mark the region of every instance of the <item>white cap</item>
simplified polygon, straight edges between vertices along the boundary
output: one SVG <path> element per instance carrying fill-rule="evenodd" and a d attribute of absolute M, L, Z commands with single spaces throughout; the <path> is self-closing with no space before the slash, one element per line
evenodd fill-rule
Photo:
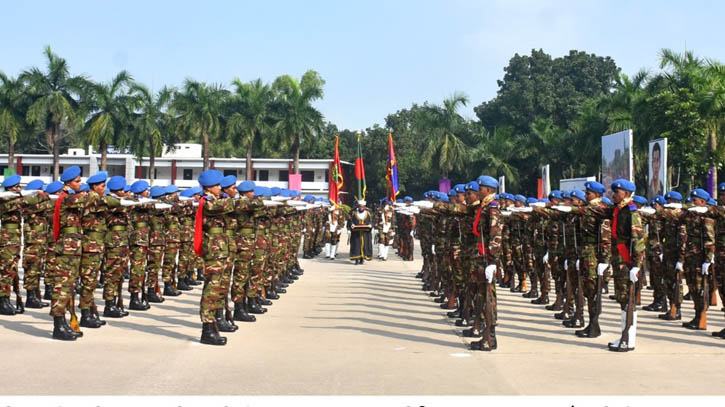
<path fill-rule="evenodd" d="M 364 206 L 366 205 L 366 201 L 364 200 L 359 200 L 357 201 L 358 205 Z"/>

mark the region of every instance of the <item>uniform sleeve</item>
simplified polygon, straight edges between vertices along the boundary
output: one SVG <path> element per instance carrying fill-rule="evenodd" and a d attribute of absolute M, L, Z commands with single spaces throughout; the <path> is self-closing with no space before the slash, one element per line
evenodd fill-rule
<path fill-rule="evenodd" d="M 632 241 L 631 243 L 632 247 L 631 260 L 633 266 L 641 269 L 643 266 L 646 246 L 642 219 L 637 212 L 630 212 L 631 220 L 631 236 Z"/>
<path fill-rule="evenodd" d="M 714 261 L 715 245 L 715 223 L 714 219 L 707 217 L 703 217 L 704 239 L 703 243 L 704 249 L 704 253 L 705 261 L 711 263 Z"/>
<path fill-rule="evenodd" d="M 488 251 L 490 258 L 489 263 L 495 264 L 499 267 L 501 267 L 500 255 L 502 242 L 502 232 L 501 228 L 502 224 L 502 220 L 500 210 L 498 207 L 490 207 L 489 212 L 490 221 L 489 230 L 489 244 Z"/>
<path fill-rule="evenodd" d="M 609 264 L 611 260 L 612 240 L 611 220 L 605 219 L 601 222 L 599 231 L 600 235 L 600 245 L 599 249 L 598 258 L 599 263 Z"/>

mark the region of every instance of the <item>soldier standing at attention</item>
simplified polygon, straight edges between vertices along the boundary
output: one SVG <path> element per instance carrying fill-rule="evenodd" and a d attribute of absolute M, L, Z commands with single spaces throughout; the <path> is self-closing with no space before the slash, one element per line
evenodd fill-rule
<path fill-rule="evenodd" d="M 53 202 L 50 200 L 46 200 L 34 205 L 26 205 L 23 215 L 24 217 L 24 246 L 23 253 L 24 287 L 27 293 L 26 308 L 43 308 L 50 304 L 41 301 L 40 294 L 40 278 L 42 274 L 46 258 L 48 230 L 48 217 L 53 208 Z M 25 190 L 41 190 L 43 187 L 43 182 L 39 180 L 34 180 L 26 185 Z"/>
<path fill-rule="evenodd" d="M 152 208 L 147 204 L 134 207 L 131 213 L 131 220 L 133 227 L 130 233 L 129 242 L 131 257 L 131 269 L 128 289 L 131 296 L 129 307 L 132 310 L 146 311 L 150 308 L 145 296 L 146 269 L 149 246 L 149 212 Z M 140 180 L 133 183 L 130 190 L 135 195 L 137 200 L 147 199 L 149 194 L 149 186 L 146 181 Z M 139 293 L 142 293 L 142 299 L 139 298 Z"/>
<path fill-rule="evenodd" d="M 177 267 L 177 255 L 179 254 L 181 242 L 181 218 L 183 211 L 178 195 L 179 188 L 175 185 L 170 185 L 165 188 L 164 202 L 172 206 L 163 212 L 166 220 L 165 246 L 162 269 L 162 277 L 164 285 L 163 296 L 177 296 L 181 294 L 181 287 L 186 291 L 192 289 L 187 285 L 179 286 Z"/>
<path fill-rule="evenodd" d="M 166 242 L 167 223 L 164 210 L 158 209 L 153 206 L 149 212 L 149 224 L 150 228 L 149 237 L 148 261 L 147 266 L 148 270 L 147 285 L 147 299 L 149 303 L 161 303 L 165 300 L 162 296 L 159 284 L 159 276 L 162 272 L 163 264 L 163 259 Z M 150 190 L 150 195 L 151 199 L 160 200 L 166 193 L 165 188 L 160 186 L 153 186 Z"/>
<path fill-rule="evenodd" d="M 662 219 L 663 224 L 662 237 L 662 265 L 664 273 L 664 285 L 666 294 L 669 301 L 669 309 L 663 314 L 658 315 L 658 318 L 669 321 L 681 319 L 681 305 L 683 298 L 683 291 L 681 282 L 685 255 L 685 248 L 686 234 L 685 225 L 681 224 L 680 219 L 682 212 L 682 195 L 676 191 L 668 191 L 665 196 L 666 202 L 658 217 Z"/>
<path fill-rule="evenodd" d="M 227 341 L 226 337 L 220 336 L 216 321 L 216 311 L 223 309 L 227 293 L 224 289 L 222 279 L 224 273 L 228 266 L 229 256 L 229 246 L 228 237 L 225 232 L 225 217 L 234 211 L 234 201 L 230 198 L 222 198 L 221 183 L 224 177 L 222 173 L 216 170 L 206 170 L 201 173 L 198 180 L 203 189 L 203 195 L 199 203 L 195 219 L 194 249 L 196 253 L 204 259 L 204 265 L 203 274 L 205 279 L 200 302 L 200 315 L 202 327 L 201 343 L 215 345 L 225 345 Z"/>
<path fill-rule="evenodd" d="M 255 247 L 255 233 L 254 212 L 255 208 L 263 208 L 262 202 L 254 197 L 254 189 L 255 185 L 253 181 L 244 181 L 237 186 L 237 190 L 240 196 L 235 203 L 235 214 L 237 221 L 237 228 L 236 241 L 238 252 L 234 265 L 234 274 L 232 286 L 232 299 L 234 303 L 234 313 L 233 317 L 235 321 L 252 322 L 256 321 L 256 317 L 249 314 L 251 307 L 248 300 L 250 292 L 254 291 L 256 296 L 256 285 L 250 286 Z"/>
<path fill-rule="evenodd" d="M 183 289 L 187 287 L 201 285 L 193 276 L 197 257 L 193 249 L 194 221 L 195 208 L 192 204 L 198 200 L 202 191 L 200 187 L 196 186 L 182 191 L 179 196 L 186 201 L 182 206 L 180 233 L 181 241 L 178 265 L 179 283 L 179 289 Z M 180 284 L 183 280 L 185 286 Z"/>
<path fill-rule="evenodd" d="M 128 209 L 122 205 L 108 208 L 106 219 L 107 230 L 105 240 L 105 258 L 103 271 L 105 275 L 103 296 L 105 301 L 104 317 L 117 318 L 126 317 L 129 313 L 122 308 L 122 302 L 118 301 L 121 296 L 123 280 L 123 273 L 129 261 L 128 233 L 129 221 Z M 127 181 L 121 176 L 115 176 L 110 178 L 106 184 L 110 193 L 107 199 L 119 201 L 127 196 L 124 190 Z M 117 307 L 117 302 L 121 307 Z"/>

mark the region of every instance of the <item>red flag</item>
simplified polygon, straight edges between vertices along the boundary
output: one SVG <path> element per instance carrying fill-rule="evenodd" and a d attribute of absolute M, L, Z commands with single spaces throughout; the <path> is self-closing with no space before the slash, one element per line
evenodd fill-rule
<path fill-rule="evenodd" d="M 195 222 L 194 241 L 193 242 L 194 246 L 194 250 L 198 256 L 202 256 L 203 248 L 202 250 L 203 236 L 203 209 L 205 202 L 206 198 L 205 196 L 200 199 L 199 204 L 196 215 Z"/>
<path fill-rule="evenodd" d="M 337 204 L 339 199 L 339 194 L 343 187 L 344 181 L 340 159 L 338 145 L 339 138 L 336 135 L 335 142 L 334 160 L 332 169 L 330 173 L 329 186 L 329 199 L 335 204 Z"/>

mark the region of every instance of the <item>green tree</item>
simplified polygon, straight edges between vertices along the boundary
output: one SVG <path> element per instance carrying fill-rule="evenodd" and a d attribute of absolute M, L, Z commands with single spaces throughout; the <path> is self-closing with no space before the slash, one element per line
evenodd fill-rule
<path fill-rule="evenodd" d="M 15 146 L 21 133 L 24 129 L 26 110 L 27 106 L 24 102 L 25 91 L 23 82 L 18 79 L 9 77 L 0 71 L 0 134 L 5 135 L 8 145 L 8 168 L 14 168 L 15 162 Z"/>
<path fill-rule="evenodd" d="M 54 178 L 59 178 L 59 163 L 60 145 L 63 139 L 71 134 L 69 130 L 79 126 L 77 111 L 79 107 L 78 99 L 85 88 L 89 86 L 89 82 L 84 76 L 71 76 L 66 60 L 53 53 L 48 45 L 45 50 L 47 72 L 43 72 L 39 68 L 35 67 L 21 73 L 20 78 L 27 86 L 31 102 L 26 115 L 26 121 L 45 132 L 47 145 L 53 156 L 53 172 Z"/>
<path fill-rule="evenodd" d="M 135 82 L 130 89 L 133 111 L 130 142 L 132 150 L 140 162 L 147 151 L 149 160 L 149 170 L 148 177 L 153 185 L 155 177 L 155 158 L 162 153 L 164 144 L 172 145 L 176 142 L 172 117 L 167 108 L 172 103 L 173 90 L 165 87 L 154 95 L 146 86 Z"/>
<path fill-rule="evenodd" d="M 308 70 L 299 81 L 288 75 L 283 75 L 277 78 L 272 86 L 277 94 L 277 98 L 274 111 L 274 118 L 276 122 L 275 128 L 281 147 L 292 150 L 294 155 L 293 173 L 299 174 L 299 162 L 301 145 L 303 141 L 316 137 L 323 128 L 323 115 L 311 104 L 316 100 L 320 99 L 324 96 L 323 87 L 325 82 L 319 74 L 313 70 Z"/>

